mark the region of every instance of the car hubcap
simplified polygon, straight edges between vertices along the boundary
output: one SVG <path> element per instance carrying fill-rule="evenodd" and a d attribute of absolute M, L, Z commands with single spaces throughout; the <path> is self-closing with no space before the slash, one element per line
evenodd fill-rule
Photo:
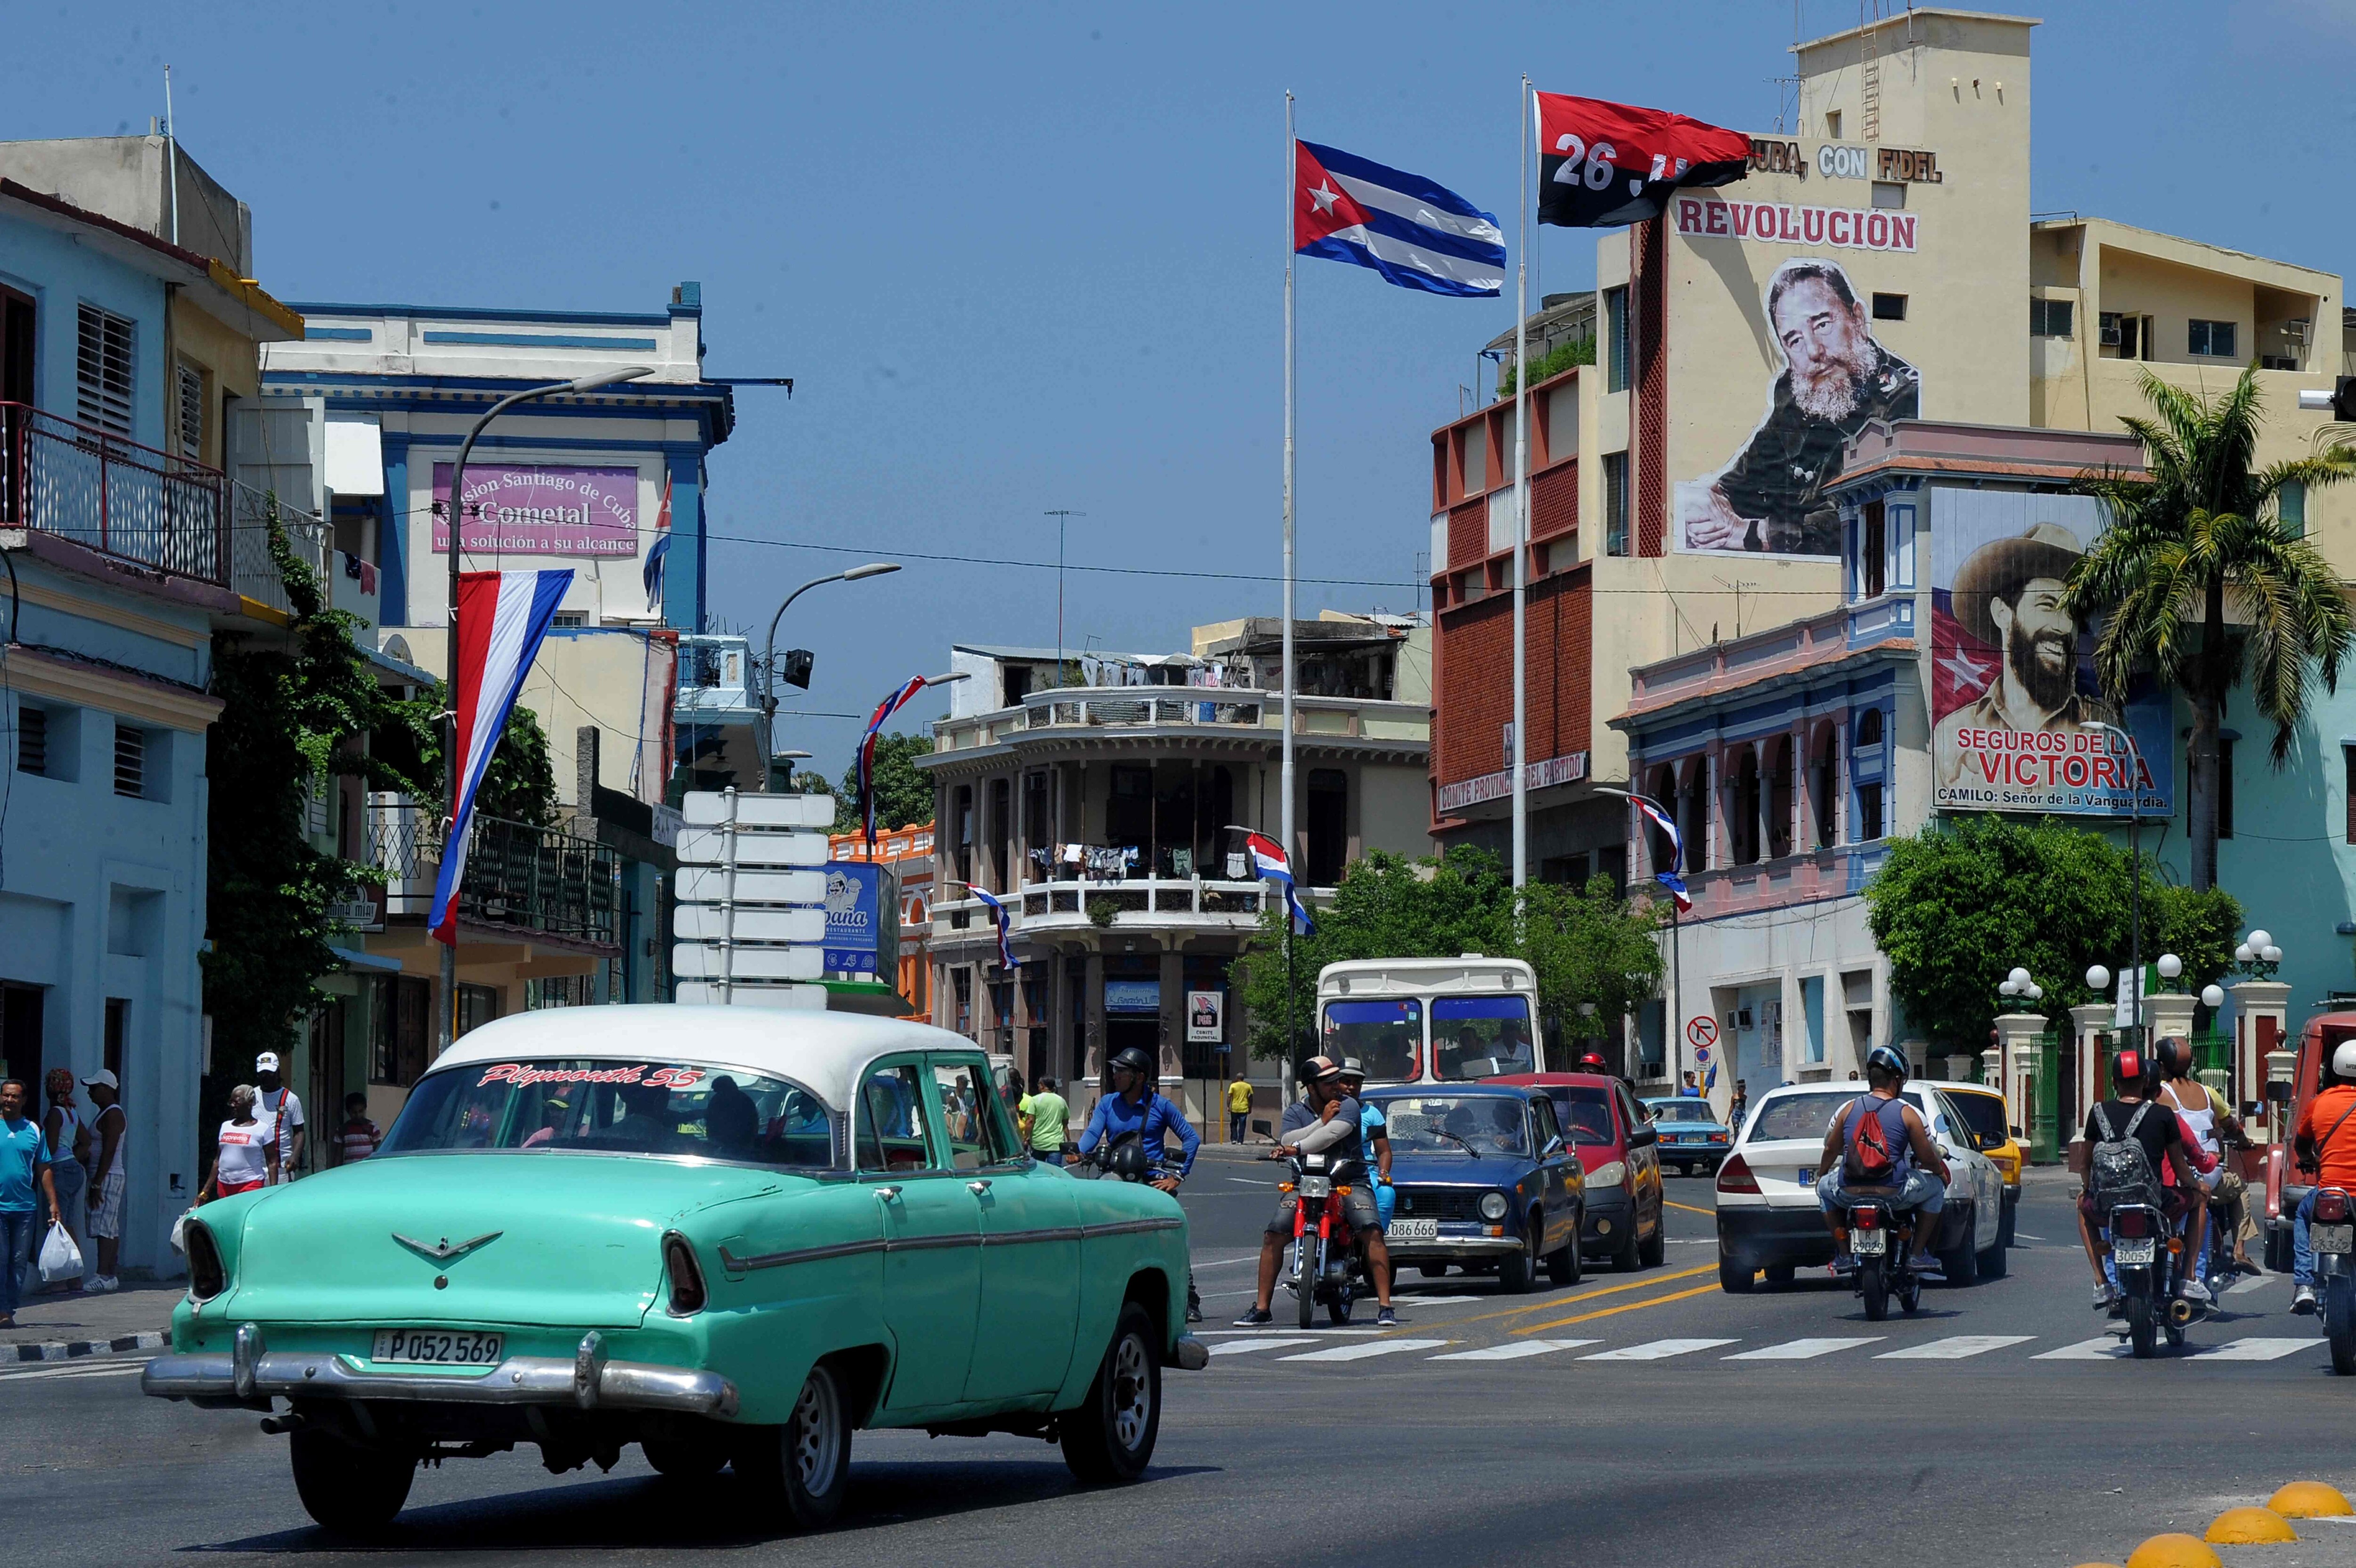
<path fill-rule="evenodd" d="M 1151 1414 L 1150 1365 L 1144 1345 L 1133 1336 L 1123 1337 L 1114 1353 L 1110 1391 L 1116 1436 L 1124 1449 L 1134 1449 L 1142 1442 Z"/>
<path fill-rule="evenodd" d="M 829 1486 L 835 1467 L 839 1439 L 834 1420 L 831 1388 L 819 1376 L 814 1375 L 807 1382 L 797 1403 L 788 1435 L 797 1477 L 805 1491 L 820 1493 Z"/>

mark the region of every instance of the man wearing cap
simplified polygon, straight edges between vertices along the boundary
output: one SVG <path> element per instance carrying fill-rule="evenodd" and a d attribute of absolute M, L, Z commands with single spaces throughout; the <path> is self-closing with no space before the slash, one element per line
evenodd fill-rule
<path fill-rule="evenodd" d="M 1278 1142 L 1262 1157 L 1278 1158 L 1295 1154 L 1324 1152 L 1338 1161 L 1364 1161 L 1360 1102 L 1344 1092 L 1344 1065 L 1321 1054 L 1308 1059 L 1301 1072 L 1309 1093 L 1286 1109 Z M 1378 1292 L 1378 1327 L 1396 1322 L 1390 1295 L 1391 1271 L 1376 1204 L 1367 1179 L 1359 1179 L 1342 1199 L 1342 1216 L 1352 1232 L 1365 1240 L 1369 1269 Z M 1241 1328 L 1271 1322 L 1270 1306 L 1284 1246 L 1292 1239 L 1297 1198 L 1286 1193 L 1264 1230 L 1254 1307 L 1235 1321 Z"/>
<path fill-rule="evenodd" d="M 112 1292 L 119 1287 L 117 1269 L 126 1177 L 123 1160 L 127 1118 L 120 1102 L 119 1082 L 112 1071 L 102 1069 L 81 1080 L 97 1112 L 91 1129 L 99 1146 L 89 1183 L 89 1231 L 97 1249 L 96 1273 L 86 1287 L 92 1293 Z"/>
<path fill-rule="evenodd" d="M 298 1096 L 283 1083 L 278 1052 L 265 1051 L 257 1055 L 258 1113 L 272 1119 L 273 1136 L 280 1157 L 275 1183 L 291 1182 L 304 1152 L 307 1137 L 303 1107 Z"/>
<path fill-rule="evenodd" d="M 2062 606 L 2069 578 L 2084 550 L 2069 529 L 2050 522 L 2038 524 L 2019 536 L 1994 540 L 1973 552 L 1957 572 L 1952 593 L 1953 614 L 1965 634 L 2000 650 L 1997 669 L 1980 699 L 1948 715 L 1937 727 L 1933 763 L 1942 786 L 1989 782 L 1970 765 L 1964 737 L 1968 731 L 1985 730 L 2081 733 L 2092 723 L 2117 723 L 2115 709 L 2077 688 L 2079 624 Z"/>

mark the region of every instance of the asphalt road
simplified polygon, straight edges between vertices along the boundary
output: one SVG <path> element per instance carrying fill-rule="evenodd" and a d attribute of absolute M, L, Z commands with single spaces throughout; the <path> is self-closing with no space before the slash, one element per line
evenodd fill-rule
<path fill-rule="evenodd" d="M 1372 1558 L 1520 1565 L 1556 1554 L 1625 1567 L 1866 1563 L 2054 1564 L 2122 1560 L 2135 1541 L 2307 1477 L 2356 1490 L 2356 1381 L 2335 1379 L 2310 1321 L 2287 1316 L 2287 1281 L 2271 1278 L 2229 1297 L 2223 1317 L 2195 1326 L 2188 1351 L 2141 1364 L 2109 1353 L 2058 1179 L 2032 1184 L 2008 1279 L 1967 1289 L 1931 1289 L 1915 1318 L 1867 1325 L 1854 1296 L 1818 1284 L 1734 1298 L 1716 1287 L 1708 1181 L 1672 1179 L 1671 1244 L 1663 1269 L 1507 1298 L 1488 1280 L 1409 1281 L 1398 1332 L 1222 1332 L 1248 1299 L 1251 1248 L 1272 1198 L 1267 1167 L 1205 1159 L 1186 1194 L 1215 1357 L 1205 1373 L 1170 1373 L 1157 1466 L 1139 1488 L 1091 1493 L 1074 1487 L 1055 1449 L 1031 1440 L 860 1434 L 845 1518 L 827 1537 L 794 1539 L 744 1505 L 728 1478 L 699 1488 L 658 1478 L 632 1451 L 613 1472 L 550 1477 L 522 1453 L 424 1472 L 391 1539 L 366 1552 L 376 1562 L 671 1562 L 705 1550 L 808 1565 L 920 1562 L 1359 1564 Z M 348 1550 L 310 1529 L 288 1482 L 284 1446 L 244 1414 L 200 1412 L 138 1396 L 134 1357 L 0 1374 L 0 1493 L 9 1499 L 15 1565 L 338 1557 Z"/>

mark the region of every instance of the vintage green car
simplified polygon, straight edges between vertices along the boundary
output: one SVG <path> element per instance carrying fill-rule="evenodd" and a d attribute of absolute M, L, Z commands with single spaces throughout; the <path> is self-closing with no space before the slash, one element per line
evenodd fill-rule
<path fill-rule="evenodd" d="M 267 1412 L 263 1430 L 290 1435 L 293 1477 L 307 1512 L 327 1528 L 366 1532 L 399 1513 L 420 1463 L 538 1445 L 550 1471 L 613 1463 L 631 1442 L 665 1475 L 710 1476 L 726 1466 L 803 1528 L 830 1520 L 843 1495 L 853 1428 L 912 1426 L 937 1434 L 1027 1433 L 1059 1442 L 1071 1470 L 1090 1483 L 1135 1479 L 1155 1448 L 1163 1366 L 1200 1369 L 1207 1351 L 1183 1330 L 1188 1231 L 1176 1200 L 1142 1184 L 1082 1180 L 1026 1157 L 975 1044 L 929 1026 L 826 1013 L 676 1006 L 610 1006 L 532 1011 L 469 1032 L 420 1080 L 377 1156 L 294 1184 L 218 1200 L 186 1222 L 190 1289 L 172 1317 L 172 1349 L 146 1366 L 142 1388 L 162 1398 Z"/>

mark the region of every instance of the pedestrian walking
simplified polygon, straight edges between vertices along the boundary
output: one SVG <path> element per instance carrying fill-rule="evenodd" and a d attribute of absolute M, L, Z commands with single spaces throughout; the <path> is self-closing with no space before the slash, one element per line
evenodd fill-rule
<path fill-rule="evenodd" d="M 1677 1097 L 1700 1097 L 1701 1092 L 1697 1085 L 1695 1072 L 1688 1070 L 1682 1073 L 1682 1083 L 1677 1092 Z"/>
<path fill-rule="evenodd" d="M 27 1086 L 18 1079 L 0 1080 L 0 1329 L 16 1327 L 15 1316 L 37 1234 L 36 1192 L 44 1195 L 54 1212 L 58 1198 L 50 1170 L 49 1152 L 39 1123 L 27 1115 Z"/>
<path fill-rule="evenodd" d="M 120 1287 L 117 1274 L 125 1185 L 124 1151 L 127 1117 L 120 1103 L 120 1084 L 112 1071 L 102 1069 L 80 1081 L 97 1112 L 91 1126 L 98 1151 L 90 1167 L 88 1230 L 97 1252 L 96 1269 L 85 1287 L 92 1293 L 112 1292 Z"/>
<path fill-rule="evenodd" d="M 303 1168 L 307 1136 L 304 1107 L 295 1093 L 284 1085 L 281 1076 L 279 1053 L 266 1051 L 256 1057 L 258 1114 L 270 1119 L 278 1152 L 276 1173 L 270 1178 L 271 1185 L 293 1180 L 297 1170 Z"/>
<path fill-rule="evenodd" d="M 1739 1134 L 1748 1113 L 1749 1105 L 1746 1080 L 1737 1078 L 1730 1109 L 1729 1125 Z"/>
<path fill-rule="evenodd" d="M 277 1180 L 280 1163 L 277 1130 L 267 1116 L 257 1114 L 258 1091 L 254 1085 L 237 1084 L 230 1091 L 230 1117 L 219 1128 L 214 1163 L 198 1194 L 198 1203 L 258 1189 Z"/>
<path fill-rule="evenodd" d="M 84 1276 L 44 1286 L 45 1292 L 66 1293 L 81 1289 L 89 1276 L 88 1208 L 88 1163 L 93 1139 L 74 1095 L 75 1081 L 70 1069 L 53 1068 L 45 1075 L 44 1085 L 50 1105 L 42 1122 L 44 1138 L 52 1157 L 52 1181 L 58 1198 L 48 1210 L 39 1232 L 46 1237 L 48 1221 L 64 1224 L 85 1260 Z"/>
<path fill-rule="evenodd" d="M 1239 1071 L 1226 1091 L 1229 1124 L 1229 1142 L 1240 1144 L 1245 1140 L 1248 1116 L 1254 1099 L 1254 1087 Z"/>
<path fill-rule="evenodd" d="M 376 1151 L 381 1141 L 380 1129 L 367 1116 L 367 1095 L 360 1092 L 348 1093 L 345 1101 L 345 1119 L 339 1130 L 338 1138 L 342 1164 L 348 1165 L 367 1157 Z"/>
<path fill-rule="evenodd" d="M 1059 1166 L 1064 1164 L 1070 1107 L 1058 1092 L 1055 1079 L 1043 1075 L 1037 1080 L 1037 1089 L 1020 1102 L 1020 1111 L 1033 1157 L 1044 1162 Z"/>

